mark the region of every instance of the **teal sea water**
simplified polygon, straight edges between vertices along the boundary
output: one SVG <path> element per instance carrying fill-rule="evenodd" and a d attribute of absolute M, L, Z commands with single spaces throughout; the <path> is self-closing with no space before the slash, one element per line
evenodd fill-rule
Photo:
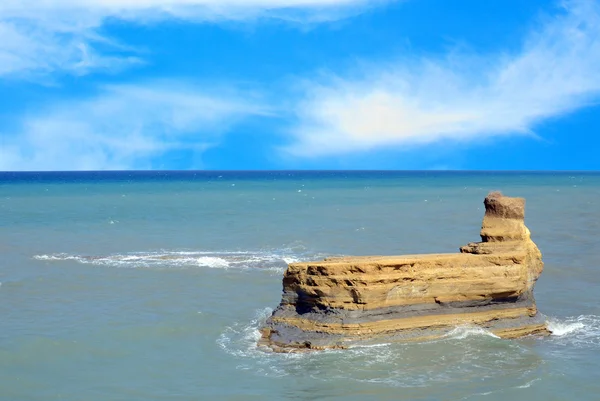
<path fill-rule="evenodd" d="M 600 173 L 309 172 L 252 172 L 116 173 L 0 173 L 0 400 L 20 401 L 41 400 L 370 400 L 600 400 Z M 501 340 L 482 330 L 459 326 L 446 338 L 426 343 L 392 344 L 306 354 L 271 354 L 256 348 L 257 327 L 280 301 L 282 275 L 287 263 L 333 255 L 391 254 L 457 251 L 459 246 L 477 240 L 483 212 L 483 199 L 490 189 L 527 198 L 526 222 L 547 263 L 535 291 L 539 310 L 546 316 L 555 335 L 542 339 Z"/>

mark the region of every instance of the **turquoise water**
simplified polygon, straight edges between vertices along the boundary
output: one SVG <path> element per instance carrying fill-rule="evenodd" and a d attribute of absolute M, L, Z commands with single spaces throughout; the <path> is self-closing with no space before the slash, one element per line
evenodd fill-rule
<path fill-rule="evenodd" d="M 366 400 L 599 400 L 600 391 L 600 173 L 307 172 L 247 173 L 237 172 L 191 173 L 0 173 L 0 400 Z M 556 334 L 546 339 L 501 340 L 482 330 L 459 326 L 449 337 L 437 341 L 413 344 L 393 344 L 298 355 L 268 354 L 255 347 L 258 325 L 280 301 L 281 279 L 286 263 L 335 255 L 391 254 L 456 251 L 459 246 L 478 239 L 485 196 L 491 189 L 527 198 L 527 223 L 547 265 L 535 289 L 538 307 L 546 316 Z"/>

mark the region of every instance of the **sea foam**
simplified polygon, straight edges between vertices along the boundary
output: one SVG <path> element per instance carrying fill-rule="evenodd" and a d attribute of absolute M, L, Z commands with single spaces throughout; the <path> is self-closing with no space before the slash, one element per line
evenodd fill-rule
<path fill-rule="evenodd" d="M 457 326 L 446 335 L 445 338 L 456 339 L 465 339 L 469 337 L 476 336 L 484 336 L 496 338 L 500 338 L 492 332 L 481 327 L 475 326 Z"/>
<path fill-rule="evenodd" d="M 570 317 L 563 319 L 551 318 L 547 321 L 549 330 L 552 331 L 552 337 L 555 343 L 563 345 L 581 347 L 591 347 L 596 348 L 600 346 L 600 316 L 592 315 L 582 315 L 575 317 Z"/>
<path fill-rule="evenodd" d="M 32 259 L 50 262 L 73 261 L 83 264 L 89 264 L 99 266 L 126 268 L 186 268 L 201 267 L 221 269 L 249 269 L 256 268 L 271 271 L 278 274 L 282 274 L 289 263 L 294 263 L 299 261 L 318 257 L 318 255 L 306 253 L 300 253 L 296 250 L 285 248 L 282 249 L 253 251 L 169 251 L 137 252 L 99 256 L 61 253 L 35 255 Z"/>

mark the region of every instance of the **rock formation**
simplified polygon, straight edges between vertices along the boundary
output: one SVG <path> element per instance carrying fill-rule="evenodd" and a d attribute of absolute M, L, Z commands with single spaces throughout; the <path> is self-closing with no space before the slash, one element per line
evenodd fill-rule
<path fill-rule="evenodd" d="M 344 348 L 350 345 L 382 342 L 432 339 L 443 336 L 459 325 L 479 325 L 504 338 L 513 338 L 533 334 L 544 335 L 549 333 L 544 318 L 538 314 L 533 294 L 534 285 L 543 270 L 541 255 L 524 223 L 525 199 L 506 197 L 499 193 L 490 193 L 484 202 L 486 209 L 481 231 L 481 242 L 471 243 L 460 248 L 460 253 L 398 256 L 377 256 L 326 258 L 322 261 L 290 264 L 283 278 L 283 295 L 280 305 L 266 321 L 259 344 L 280 352 L 335 348 Z"/>

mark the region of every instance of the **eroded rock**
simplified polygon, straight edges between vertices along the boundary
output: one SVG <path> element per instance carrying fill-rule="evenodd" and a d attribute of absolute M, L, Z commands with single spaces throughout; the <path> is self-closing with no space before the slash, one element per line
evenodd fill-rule
<path fill-rule="evenodd" d="M 380 342 L 425 340 L 441 337 L 459 325 L 475 325 L 483 327 L 503 338 L 512 338 L 535 334 L 540 335 L 549 334 L 545 321 L 538 313 L 533 294 L 534 285 L 543 270 L 542 254 L 530 237 L 530 233 L 524 223 L 525 199 L 505 197 L 499 193 L 490 193 L 484 202 L 486 210 L 481 231 L 482 241 L 461 247 L 460 253 L 395 256 L 378 256 L 327 258 L 321 261 L 290 264 L 283 278 L 283 294 L 281 303 L 266 322 L 259 343 L 279 352 L 341 348 L 357 344 L 368 344 Z"/>

